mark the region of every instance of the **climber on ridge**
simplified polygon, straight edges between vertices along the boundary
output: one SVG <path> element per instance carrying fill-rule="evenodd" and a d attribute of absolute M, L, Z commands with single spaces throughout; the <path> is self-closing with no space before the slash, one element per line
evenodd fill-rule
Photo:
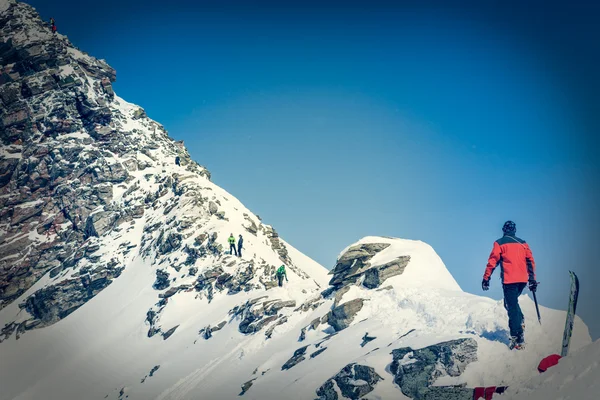
<path fill-rule="evenodd" d="M 524 317 L 518 302 L 519 298 L 528 282 L 530 291 L 535 292 L 537 287 L 535 272 L 535 262 L 531 251 L 527 243 L 516 236 L 516 226 L 514 222 L 508 220 L 502 228 L 504 235 L 494 243 L 483 278 L 482 287 L 484 291 L 489 290 L 489 280 L 495 268 L 500 264 L 501 270 L 501 277 L 503 285 L 504 303 L 508 313 L 511 339 L 509 348 L 519 350 L 524 348 Z"/>
<path fill-rule="evenodd" d="M 231 232 L 229 239 L 228 237 L 228 241 L 230 246 L 230 255 L 231 255 L 235 254 L 237 257 L 237 253 L 235 243 L 235 238 Z"/>
<path fill-rule="evenodd" d="M 51 29 L 54 34 L 56 34 L 57 29 L 55 23 L 55 21 L 53 17 L 50 18 Z"/>
<path fill-rule="evenodd" d="M 242 257 L 242 253 L 243 241 L 242 235 L 240 233 L 237 245 L 238 246 L 237 250 L 238 254 L 237 252 L 238 257 Z"/>
<path fill-rule="evenodd" d="M 276 272 L 278 280 L 278 286 L 281 287 L 283 286 L 283 282 L 284 276 L 287 283 L 288 281 L 287 275 L 286 273 L 285 266 L 283 265 L 281 265 Z"/>

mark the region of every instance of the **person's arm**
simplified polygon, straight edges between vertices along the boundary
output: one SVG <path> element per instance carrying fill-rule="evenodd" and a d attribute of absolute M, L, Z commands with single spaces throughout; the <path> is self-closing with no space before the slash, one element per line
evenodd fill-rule
<path fill-rule="evenodd" d="M 487 265 L 484 274 L 483 279 L 487 281 L 489 280 L 494 270 L 497 266 L 501 258 L 501 250 L 500 245 L 496 242 L 494 242 L 493 248 L 489 257 Z"/>
<path fill-rule="evenodd" d="M 535 261 L 532 254 L 531 250 L 528 244 L 524 245 L 526 252 L 526 259 L 529 281 L 536 281 L 535 270 Z"/>

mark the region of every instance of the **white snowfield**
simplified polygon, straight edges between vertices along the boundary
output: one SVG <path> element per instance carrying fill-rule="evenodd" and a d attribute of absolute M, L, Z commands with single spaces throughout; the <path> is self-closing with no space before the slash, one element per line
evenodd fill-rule
<path fill-rule="evenodd" d="M 343 296 L 343 302 L 360 297 L 367 301 L 350 326 L 323 344 L 328 349 L 313 359 L 309 358 L 286 372 L 280 369 L 298 347 L 309 345 L 308 355 L 318 349 L 314 346 L 331 332 L 327 325 L 306 332 L 306 339 L 299 344 L 300 329 L 330 310 L 331 300 L 310 312 L 290 312 L 287 323 L 276 328 L 271 339 L 266 339 L 262 331 L 251 335 L 240 334 L 234 321 L 207 340 L 200 337 L 197 331 L 208 324 L 215 325 L 224 319 L 230 309 L 248 299 L 265 295 L 274 298 L 303 300 L 298 279 L 291 276 L 287 287 L 226 296 L 217 296 L 210 304 L 192 292 L 181 293 L 171 298 L 160 323 L 167 327 L 179 324 L 177 331 L 167 340 L 147 337 L 146 311 L 157 301 L 156 292 L 151 286 L 155 276 L 153 267 L 136 256 L 116 281 L 70 316 L 52 326 L 29 332 L 18 339 L 0 344 L 0 359 L 12 361 L 0 365 L 1 399 L 87 399 L 118 398 L 121 388 L 132 399 L 236 399 L 244 382 L 257 378 L 243 397 L 253 399 L 313 399 L 317 388 L 351 361 L 371 366 L 384 378 L 366 398 L 373 399 L 400 399 L 404 397 L 388 372 L 392 349 L 404 347 L 418 348 L 461 337 L 475 337 L 479 346 L 477 362 L 470 364 L 460 377 L 438 379 L 437 386 L 464 383 L 471 387 L 503 385 L 518 386 L 537 374 L 536 365 L 544 356 L 559 351 L 565 312 L 541 308 L 543 326 L 538 325 L 533 304 L 527 295 L 520 298 L 527 321 L 527 349 L 521 352 L 509 351 L 506 344 L 496 341 L 506 337 L 506 314 L 501 302 L 443 287 L 451 284 L 440 282 L 440 288 L 413 287 L 408 277 L 416 270 L 426 274 L 438 270 L 443 264 L 426 262 L 438 257 L 428 245 L 415 241 L 379 238 L 394 244 L 395 255 L 411 255 L 413 259 L 404 274 L 385 281 L 393 288 L 378 291 L 356 286 Z M 591 342 L 586 326 L 577 317 L 572 344 L 572 352 Z M 360 348 L 361 337 L 367 332 L 377 339 Z M 156 364 L 161 367 L 153 376 L 141 381 Z M 398 338 L 414 329 L 407 337 Z"/>
<path fill-rule="evenodd" d="M 390 372 L 391 350 L 407 347 L 416 349 L 459 338 L 472 338 L 478 343 L 477 358 L 459 377 L 441 376 L 434 385 L 523 386 L 514 396 L 533 395 L 550 375 L 564 380 L 565 386 L 555 386 L 556 393 L 575 384 L 577 379 L 590 383 L 579 399 L 590 398 L 597 388 L 590 378 L 598 375 L 598 342 L 592 344 L 586 325 L 577 317 L 570 350 L 589 349 L 563 361 L 548 375 L 537 378 L 537 365 L 542 358 L 560 350 L 566 312 L 540 307 L 543 325 L 539 326 L 532 300 L 526 294 L 519 299 L 526 319 L 526 351 L 508 351 L 507 315 L 502 302 L 463 292 L 434 250 L 421 241 L 368 236 L 353 245 L 373 243 L 390 244 L 370 260 L 372 266 L 383 265 L 405 255 L 412 257 L 402 274 L 387 279 L 378 289 L 368 289 L 358 282 L 338 299 L 340 305 L 360 297 L 364 304 L 347 328 L 332 336 L 333 328 L 325 321 L 313 329 L 308 327 L 333 309 L 335 296 L 321 297 L 331 278 L 326 269 L 273 234 L 273 230 L 230 194 L 209 180 L 207 170 L 191 161 L 183 145 L 168 137 L 163 128 L 140 112 L 141 108 L 115 96 L 108 105 L 116 128 L 134 140 L 136 145 L 118 154 L 83 131 L 58 136 L 52 146 L 81 146 L 80 162 L 89 167 L 110 165 L 126 169 L 131 179 L 111 185 L 111 209 L 143 208 L 143 212 L 120 226 L 88 239 L 84 247 L 97 249 L 74 266 L 51 278 L 48 273 L 13 303 L 0 310 L 0 329 L 10 322 L 22 323 L 33 317 L 19 306 L 38 290 L 69 281 L 87 267 L 114 261 L 124 268 L 120 276 L 70 315 L 49 326 L 0 337 L 0 400 L 57 400 L 130 399 L 145 400 L 316 399 L 316 390 L 350 362 L 371 366 L 383 378 L 364 399 L 406 399 Z M 231 310 L 243 308 L 249 300 L 295 302 L 275 312 L 278 318 L 252 334 L 239 331 L 242 317 Z M 235 278 L 250 270 L 254 273 L 241 291 L 215 290 L 212 300 L 204 290 L 194 289 L 200 276 L 218 267 Z M 97 80 L 81 69 L 64 69 L 64 73 L 77 74 L 89 98 L 101 95 Z M 201 248 L 216 233 L 215 245 L 223 249 L 206 254 L 185 266 L 186 248 Z M 239 258 L 225 253 L 229 234 L 244 236 L 243 257 Z M 272 271 L 285 260 L 289 281 L 282 287 L 272 287 Z M 72 47 L 66 55 L 74 66 L 81 60 L 93 65 L 95 59 Z M 281 369 L 297 349 L 307 346 L 305 359 L 286 371 Z M 168 273 L 169 289 L 153 289 L 158 270 Z M 148 311 L 156 312 L 156 325 L 162 332 L 149 337 Z M 225 323 L 207 339 L 199 331 Z M 172 234 L 181 243 L 159 251 Z M 15 1 L 0 0 L 0 14 Z M 175 287 L 182 288 L 166 300 L 159 298 Z M 29 40 L 47 40 L 34 33 L 22 35 Z M 364 333 L 376 338 L 361 348 Z M 590 368 L 577 370 L 576 359 L 586 363 Z M 175 156 L 182 155 L 186 164 L 176 165 Z M 51 239 L 36 233 L 35 240 L 43 242 Z M 109 212 L 108 207 L 99 207 L 93 214 Z M 241 386 L 251 381 L 243 395 Z M 166 339 L 162 334 L 176 328 Z M 100 148 L 101 157 L 91 157 Z"/>
<path fill-rule="evenodd" d="M 560 360 L 558 365 L 524 383 L 518 387 L 510 388 L 501 399 L 512 400 L 543 400 L 550 399 L 573 400 L 597 400 L 600 396 L 600 339 L 591 344 L 583 347 Z"/>

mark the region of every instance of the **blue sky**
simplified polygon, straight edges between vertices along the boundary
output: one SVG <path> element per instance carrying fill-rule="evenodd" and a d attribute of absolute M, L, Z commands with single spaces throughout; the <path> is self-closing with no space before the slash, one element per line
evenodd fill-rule
<path fill-rule="evenodd" d="M 480 294 L 481 278 L 493 241 L 501 235 L 501 226 L 507 218 L 516 221 L 519 235 L 530 243 L 538 264 L 539 300 L 544 305 L 565 309 L 568 295 L 568 269 L 576 270 L 583 283 L 578 313 L 588 322 L 594 338 L 600 337 L 600 319 L 594 309 L 598 299 L 594 286 L 600 281 L 594 258 L 600 220 L 598 187 L 599 165 L 595 157 L 598 107 L 598 77 L 591 67 L 599 56 L 592 6 L 574 3 L 569 11 L 549 3 L 530 12 L 522 6 L 491 2 L 476 6 L 447 8 L 430 1 L 423 7 L 401 2 L 392 8 L 373 3 L 366 9 L 349 2 L 326 6 L 305 2 L 303 6 L 193 2 L 129 2 L 105 1 L 91 9 L 83 1 L 30 1 L 46 18 L 55 17 L 58 29 L 82 49 L 109 62 L 117 71 L 116 93 L 145 108 L 150 117 L 164 124 L 172 137 L 184 140 L 193 158 L 212 172 L 214 181 L 235 195 L 296 247 L 330 269 L 342 248 L 368 234 L 425 240 L 434 247 L 464 290 Z M 501 284 L 496 276 L 489 295 L 501 299 Z"/>

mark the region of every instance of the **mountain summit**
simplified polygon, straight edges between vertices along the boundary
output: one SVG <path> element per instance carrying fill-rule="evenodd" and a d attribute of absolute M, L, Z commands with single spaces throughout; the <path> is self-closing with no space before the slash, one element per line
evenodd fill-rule
<path fill-rule="evenodd" d="M 183 143 L 174 140 L 140 108 L 114 94 L 115 71 L 105 62 L 78 50 L 64 35 L 54 33 L 30 5 L 10 0 L 0 0 L 0 203 L 0 399 L 231 399 L 235 398 L 268 399 L 448 398 L 449 393 L 469 399 L 471 386 L 516 385 L 533 376 L 538 359 L 559 348 L 565 312 L 541 308 L 545 327 L 538 326 L 531 300 L 521 299 L 526 316 L 528 349 L 517 354 L 507 350 L 508 331 L 503 303 L 463 292 L 430 245 L 417 241 L 367 236 L 344 250 L 330 272 L 291 246 L 234 197 L 210 181 L 209 171 L 191 159 Z M 586 326 L 577 319 L 572 348 L 591 343 Z M 228 237 L 244 237 L 241 258 L 229 253 Z M 279 287 L 275 271 L 284 264 L 288 280 Z"/>

